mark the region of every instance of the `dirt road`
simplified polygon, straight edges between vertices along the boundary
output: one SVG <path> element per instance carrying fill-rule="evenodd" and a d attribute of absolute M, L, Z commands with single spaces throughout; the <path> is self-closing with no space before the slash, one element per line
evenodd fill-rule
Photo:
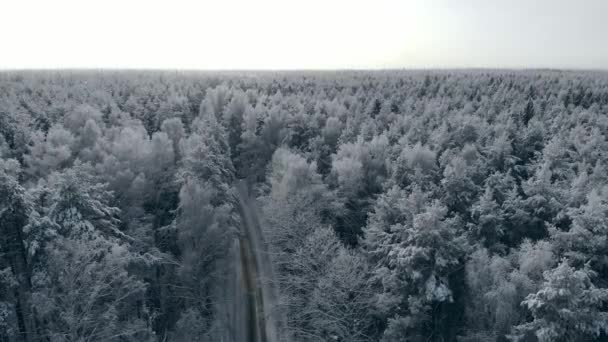
<path fill-rule="evenodd" d="M 236 291 L 241 293 L 236 294 L 235 298 L 242 298 L 241 303 L 234 306 L 234 310 L 240 311 L 232 315 L 236 319 L 234 323 L 235 328 L 244 330 L 235 332 L 235 342 L 280 342 L 278 331 L 280 319 L 277 302 L 278 297 L 273 280 L 274 279 L 271 261 L 263 238 L 255 200 L 250 198 L 247 185 L 244 180 L 237 184 L 238 196 L 238 210 L 242 223 L 242 228 L 238 241 L 238 270 Z"/>

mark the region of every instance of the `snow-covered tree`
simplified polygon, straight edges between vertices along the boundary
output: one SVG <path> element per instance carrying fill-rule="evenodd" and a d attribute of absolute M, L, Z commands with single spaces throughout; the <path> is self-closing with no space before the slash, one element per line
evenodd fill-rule
<path fill-rule="evenodd" d="M 0 316 L 2 317 L 0 325 L 0 336 L 6 336 L 10 333 L 14 337 L 18 336 L 25 341 L 33 341 L 37 339 L 36 313 L 31 301 L 31 286 L 32 268 L 27 247 L 29 237 L 26 233 L 27 227 L 31 224 L 30 217 L 35 216 L 35 206 L 33 199 L 19 183 L 18 178 L 20 171 L 18 163 L 14 160 L 8 160 L 0 159 L 0 286 L 3 290 L 0 294 Z"/>
<path fill-rule="evenodd" d="M 466 245 L 462 235 L 458 233 L 458 220 L 446 216 L 447 208 L 437 201 L 430 201 L 427 194 L 416 188 L 410 193 L 394 186 L 378 199 L 365 231 L 366 239 L 364 244 L 370 255 L 376 276 L 381 285 L 382 293 L 378 298 L 377 305 L 386 311 L 387 317 L 402 315 L 389 321 L 388 327 L 385 333 L 387 341 L 398 339 L 410 334 L 425 336 L 434 340 L 441 340 L 444 334 L 449 333 L 449 322 L 443 318 L 453 307 L 455 285 L 451 277 L 459 271 Z"/>
<path fill-rule="evenodd" d="M 544 272 L 544 283 L 539 291 L 530 295 L 522 302 L 531 312 L 533 320 L 529 322 L 516 327 L 514 336 L 515 340 L 527 331 L 533 332 L 541 342 L 554 341 L 586 341 L 595 340 L 608 333 L 608 315 L 603 308 L 608 300 L 608 289 L 596 287 L 592 280 L 598 275 L 587 267 L 577 269 L 570 266 L 567 260 L 563 260 L 555 269 Z"/>

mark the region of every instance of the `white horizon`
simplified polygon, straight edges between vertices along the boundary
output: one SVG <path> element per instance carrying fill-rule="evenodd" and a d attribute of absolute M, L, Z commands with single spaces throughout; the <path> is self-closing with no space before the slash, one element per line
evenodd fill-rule
<path fill-rule="evenodd" d="M 474 0 L 452 2 L 447 0 L 377 1 L 330 1 L 313 0 L 296 4 L 275 0 L 251 1 L 121 1 L 117 0 L 84 2 L 71 0 L 47 1 L 24 0 L 0 5 L 4 17 L 0 24 L 3 41 L 0 56 L 0 69 L 5 70 L 107 70 L 122 70 L 262 71 L 317 70 L 451 69 L 543 69 L 608 70 L 608 44 L 604 43 L 608 28 L 608 22 L 602 18 L 608 11 L 608 2 L 599 0 L 575 1 L 534 1 L 514 0 L 509 2 Z"/>

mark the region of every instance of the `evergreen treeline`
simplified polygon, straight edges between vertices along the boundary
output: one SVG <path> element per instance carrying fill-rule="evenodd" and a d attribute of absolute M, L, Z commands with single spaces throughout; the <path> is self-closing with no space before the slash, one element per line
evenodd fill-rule
<path fill-rule="evenodd" d="M 343 72 L 276 73 L 66 72 L 5 72 L 0 75 L 0 341 L 214 341 L 226 328 L 221 294 L 231 264 L 227 255 L 240 229 L 234 185 L 238 179 L 248 179 L 262 210 L 264 234 L 272 256 L 285 320 L 284 335 L 295 341 L 599 341 L 608 339 L 608 77 L 607 73 L 544 71 Z"/>

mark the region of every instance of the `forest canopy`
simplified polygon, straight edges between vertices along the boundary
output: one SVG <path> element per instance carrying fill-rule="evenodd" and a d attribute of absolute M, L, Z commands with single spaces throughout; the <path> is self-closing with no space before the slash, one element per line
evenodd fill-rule
<path fill-rule="evenodd" d="M 225 276 L 232 266 L 230 252 L 242 224 L 235 185 L 243 179 L 248 184 L 263 216 L 262 231 L 272 258 L 282 313 L 281 340 L 366 342 L 429 341 L 599 341 L 608 339 L 608 74 L 602 72 L 461 70 L 457 71 L 245 72 L 0 72 L 0 341 L 232 341 L 225 315 Z"/>

